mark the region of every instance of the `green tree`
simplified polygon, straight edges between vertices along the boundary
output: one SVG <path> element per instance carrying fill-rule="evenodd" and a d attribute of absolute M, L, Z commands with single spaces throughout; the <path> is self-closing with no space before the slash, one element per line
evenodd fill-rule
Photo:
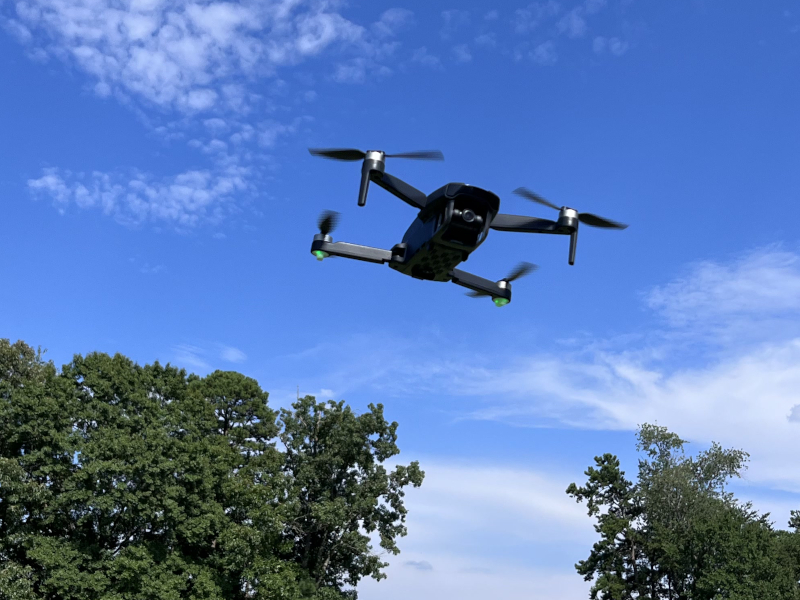
<path fill-rule="evenodd" d="M 356 597 L 355 592 L 346 590 L 365 576 L 381 579 L 386 576 L 380 570 L 387 565 L 373 552 L 369 535 L 377 532 L 380 546 L 389 553 L 398 554 L 396 538 L 406 534 L 405 522 L 406 510 L 403 504 L 404 487 L 421 485 L 424 475 L 416 461 L 389 471 L 381 464 L 399 453 L 397 445 L 397 422 L 389 423 L 384 418 L 382 405 L 369 405 L 369 412 L 357 415 L 342 402 L 317 403 L 313 397 L 307 396 L 293 404 L 293 410 L 282 410 L 280 419 L 283 425 L 280 439 L 285 449 L 284 470 L 289 479 L 287 494 L 290 508 L 287 535 L 291 550 L 290 557 L 307 572 L 323 597 Z"/>
<path fill-rule="evenodd" d="M 357 597 L 352 588 L 362 576 L 382 577 L 383 564 L 372 551 L 368 536 L 376 531 L 385 550 L 397 552 L 395 538 L 405 534 L 403 486 L 420 484 L 423 476 L 416 463 L 389 472 L 380 464 L 398 453 L 395 423 L 386 423 L 380 405 L 356 416 L 343 402 L 317 405 L 307 397 L 278 418 L 257 382 L 238 373 L 217 371 L 203 378 L 157 363 L 141 366 L 123 356 L 97 353 L 76 357 L 60 371 L 25 343 L 0 340 L 0 599 L 31 600 L 257 599 L 262 600 L 322 600 Z"/>
<path fill-rule="evenodd" d="M 638 480 L 634 485 L 625 479 L 618 458 L 608 454 L 595 459 L 596 466 L 587 470 L 588 481 L 585 486 L 570 485 L 566 492 L 578 501 L 586 501 L 590 515 L 597 518 L 596 529 L 601 537 L 587 559 L 578 563 L 575 569 L 588 580 L 594 579 L 591 598 L 622 600 L 637 598 L 681 600 L 754 599 L 761 598 L 800 599 L 796 533 L 774 531 L 767 515 L 758 515 L 749 503 L 740 503 L 724 488 L 730 479 L 739 476 L 746 464 L 747 454 L 739 450 L 726 450 L 717 444 L 693 457 L 684 455 L 685 441 L 662 427 L 644 424 L 639 430 L 637 448 L 642 454 L 638 467 Z"/>

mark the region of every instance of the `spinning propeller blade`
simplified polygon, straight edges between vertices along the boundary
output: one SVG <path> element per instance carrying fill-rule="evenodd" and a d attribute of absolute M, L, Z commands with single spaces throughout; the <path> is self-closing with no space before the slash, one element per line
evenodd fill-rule
<path fill-rule="evenodd" d="M 517 266 L 508 276 L 499 281 L 505 281 L 509 283 L 527 275 L 536 270 L 538 266 L 534 264 L 526 262 L 520 262 Z M 492 296 L 489 293 L 477 291 L 466 292 L 466 295 L 474 298 Z"/>
<path fill-rule="evenodd" d="M 363 160 L 366 156 L 366 152 L 356 149 L 328 149 L 312 148 L 308 151 L 313 155 L 337 160 L 350 161 Z M 444 160 L 443 154 L 437 150 L 431 151 L 422 151 L 392 154 L 384 154 L 388 158 L 400 158 L 430 160 Z"/>
<path fill-rule="evenodd" d="M 512 192 L 532 201 L 554 209 L 556 210 L 560 210 L 560 208 L 551 202 L 545 199 L 539 195 L 523 187 L 519 187 Z"/>
<path fill-rule="evenodd" d="M 414 159 L 431 160 L 444 160 L 443 153 L 437 150 L 433 150 L 431 151 L 421 151 L 405 153 L 391 154 L 386 154 L 387 157 Z"/>
<path fill-rule="evenodd" d="M 366 155 L 366 153 L 360 150 L 354 149 L 309 149 L 309 152 L 313 155 L 337 160 L 350 161 L 355 161 L 363 159 Z"/>
<path fill-rule="evenodd" d="M 579 213 L 579 221 L 587 225 L 603 228 L 625 229 L 628 225 L 609 220 L 590 213 Z"/>
<path fill-rule="evenodd" d="M 578 213 L 578 219 L 580 222 L 590 226 L 605 228 L 623 229 L 628 228 L 626 224 L 619 223 L 590 213 Z M 561 210 L 556 205 L 524 187 L 521 187 L 514 190 L 514 193 L 534 202 L 538 203 L 556 210 Z"/>
<path fill-rule="evenodd" d="M 504 279 L 504 281 L 511 282 L 524 276 L 536 270 L 538 266 L 534 264 L 526 262 L 521 262 L 514 270 L 511 274 Z"/>
<path fill-rule="evenodd" d="M 318 222 L 318 227 L 322 235 L 327 235 L 335 229 L 338 223 L 339 217 L 339 213 L 335 211 L 327 210 L 320 214 Z"/>

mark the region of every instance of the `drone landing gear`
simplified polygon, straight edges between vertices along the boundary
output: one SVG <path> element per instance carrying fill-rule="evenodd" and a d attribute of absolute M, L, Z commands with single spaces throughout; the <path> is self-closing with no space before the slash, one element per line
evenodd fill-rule
<path fill-rule="evenodd" d="M 452 282 L 473 291 L 471 295 L 475 297 L 484 296 L 490 296 L 497 307 L 501 307 L 507 305 L 511 300 L 511 286 L 509 282 L 505 280 L 495 282 L 455 268 L 450 274 Z"/>
<path fill-rule="evenodd" d="M 311 252 L 319 261 L 330 256 L 336 256 L 380 264 L 386 263 L 395 260 L 402 260 L 399 256 L 394 254 L 388 250 L 343 242 L 333 242 L 331 236 L 324 234 L 316 234 L 312 243 Z"/>

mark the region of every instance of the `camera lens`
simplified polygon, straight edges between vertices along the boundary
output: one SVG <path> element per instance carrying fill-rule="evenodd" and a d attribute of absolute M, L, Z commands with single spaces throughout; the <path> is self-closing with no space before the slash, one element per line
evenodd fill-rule
<path fill-rule="evenodd" d="M 474 221 L 476 216 L 474 212 L 468 209 L 465 209 L 462 214 L 462 217 L 465 222 L 470 223 Z"/>

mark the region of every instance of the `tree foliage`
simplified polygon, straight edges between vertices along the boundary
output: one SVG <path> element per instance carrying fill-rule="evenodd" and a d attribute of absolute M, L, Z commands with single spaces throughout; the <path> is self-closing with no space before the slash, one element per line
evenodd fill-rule
<path fill-rule="evenodd" d="M 59 371 L 25 343 L 0 340 L 0 599 L 203 599 L 324 600 L 356 597 L 353 587 L 365 576 L 381 579 L 383 566 L 368 536 L 377 531 L 383 549 L 397 553 L 396 539 L 405 534 L 404 486 L 421 484 L 423 475 L 416 463 L 389 471 L 382 464 L 398 453 L 395 423 L 386 423 L 381 404 L 358 416 L 342 403 L 317 404 L 311 396 L 298 400 L 290 410 L 275 411 L 257 382 L 238 373 L 217 371 L 203 378 L 157 363 L 141 366 L 121 355 L 92 354 L 76 357 Z"/>
<path fill-rule="evenodd" d="M 800 562 L 797 550 L 797 532 L 775 531 L 766 515 L 759 515 L 749 503 L 740 503 L 724 487 L 730 479 L 739 476 L 746 464 L 747 454 L 739 450 L 726 450 L 717 444 L 693 457 L 684 455 L 685 441 L 663 427 L 644 425 L 639 429 L 637 449 L 643 454 L 638 465 L 638 481 L 634 484 L 626 479 L 616 456 L 608 454 L 595 458 L 595 466 L 585 471 L 588 479 L 584 486 L 570 485 L 566 492 L 578 501 L 586 501 L 589 515 L 597 518 L 596 531 L 600 536 L 587 559 L 579 562 L 575 569 L 588 580 L 593 580 L 590 598 L 606 600 L 648 599 L 691 600 L 753 600 L 764 598 L 779 600 L 800 598 Z M 797 527 L 800 523 L 795 514 L 790 526 Z"/>

